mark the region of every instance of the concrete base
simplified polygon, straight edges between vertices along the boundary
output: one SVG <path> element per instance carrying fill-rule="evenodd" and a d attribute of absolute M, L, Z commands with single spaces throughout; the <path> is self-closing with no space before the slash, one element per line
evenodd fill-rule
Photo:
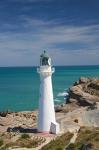
<path fill-rule="evenodd" d="M 51 125 L 50 132 L 54 134 L 58 134 L 60 131 L 59 124 L 56 122 L 52 122 Z"/>

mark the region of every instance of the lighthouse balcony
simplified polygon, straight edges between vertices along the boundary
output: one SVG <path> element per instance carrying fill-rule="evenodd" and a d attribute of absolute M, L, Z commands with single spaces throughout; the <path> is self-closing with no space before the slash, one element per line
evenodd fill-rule
<path fill-rule="evenodd" d="M 37 72 L 41 74 L 51 74 L 55 72 L 55 68 L 50 66 L 39 66 L 41 67 L 37 68 Z"/>

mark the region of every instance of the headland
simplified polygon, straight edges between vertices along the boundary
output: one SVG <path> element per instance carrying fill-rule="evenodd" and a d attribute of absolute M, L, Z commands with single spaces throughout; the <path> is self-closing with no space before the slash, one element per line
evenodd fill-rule
<path fill-rule="evenodd" d="M 78 143 L 78 138 L 79 136 L 81 140 L 81 135 L 87 136 L 96 134 L 98 139 L 99 137 L 99 130 L 98 132 L 99 126 L 99 78 L 87 78 L 83 77 L 76 81 L 70 89 L 68 89 L 68 93 L 69 93 L 67 100 L 66 98 L 66 103 L 56 106 L 55 105 L 56 116 L 57 122 L 59 122 L 61 130 L 60 134 L 56 135 L 50 134 L 46 134 L 38 133 L 37 130 L 37 121 L 38 111 L 33 111 L 13 112 L 1 112 L 0 115 L 0 140 L 1 146 L 0 150 L 13 149 L 19 150 L 31 149 L 35 150 L 42 149 L 42 150 L 49 149 L 49 141 L 53 147 L 50 147 L 53 150 L 54 150 L 58 147 L 55 148 L 51 142 L 54 140 L 54 143 L 56 140 L 56 145 L 57 145 L 57 141 L 61 143 L 61 138 L 65 139 L 66 144 L 58 145 L 62 148 L 60 149 L 64 149 L 68 148 L 77 141 Z M 93 144 L 92 142 L 93 147 L 97 145 L 97 144 L 96 140 Z M 85 144 L 89 144 L 91 141 L 90 140 Z M 86 130 L 89 130 L 87 134 Z M 92 132 L 95 131 L 94 133 Z"/>

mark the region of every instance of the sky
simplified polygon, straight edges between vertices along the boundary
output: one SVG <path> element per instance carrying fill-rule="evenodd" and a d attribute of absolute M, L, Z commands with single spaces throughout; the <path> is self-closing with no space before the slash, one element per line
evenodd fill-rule
<path fill-rule="evenodd" d="M 66 65 L 64 66 L 71 65 L 99 65 L 99 0 L 0 0 L 0 67 L 7 66 L 39 66 L 39 57 L 41 53 L 45 50 L 48 52 L 52 59 L 53 65 Z"/>

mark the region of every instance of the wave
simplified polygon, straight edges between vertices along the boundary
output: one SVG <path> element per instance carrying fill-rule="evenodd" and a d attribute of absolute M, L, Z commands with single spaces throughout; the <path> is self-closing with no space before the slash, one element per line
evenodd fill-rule
<path fill-rule="evenodd" d="M 54 99 L 55 102 L 60 102 L 62 101 L 58 99 Z"/>
<path fill-rule="evenodd" d="M 68 96 L 68 92 L 59 92 L 57 96 L 59 97 L 63 97 L 66 96 L 64 97 Z"/>

